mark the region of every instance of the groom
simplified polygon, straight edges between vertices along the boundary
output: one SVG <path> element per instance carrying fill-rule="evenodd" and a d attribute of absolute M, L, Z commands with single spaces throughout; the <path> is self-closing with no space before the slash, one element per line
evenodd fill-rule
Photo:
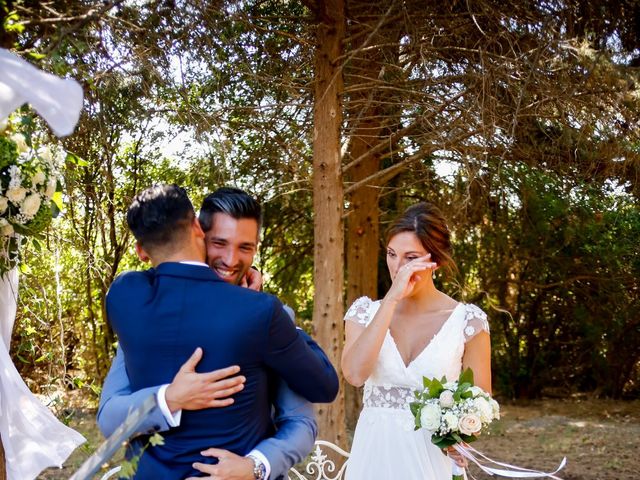
<path fill-rule="evenodd" d="M 165 431 L 180 424 L 181 411 L 229 404 L 228 400 L 220 397 L 243 388 L 236 376 L 222 381 L 219 370 L 210 382 L 205 381 L 211 373 L 195 373 L 194 362 L 188 359 L 170 385 L 150 387 L 132 393 L 126 371 L 122 352 L 119 347 L 104 383 L 97 418 L 101 430 L 107 437 L 125 420 L 128 412 L 140 405 L 151 394 L 156 395 L 160 407 L 151 413 L 140 428 L 140 432 Z M 256 254 L 262 217 L 259 203 L 243 190 L 225 187 L 217 190 L 204 199 L 199 215 L 200 224 L 204 231 L 208 265 L 226 281 L 237 285 L 249 282 L 249 288 L 260 290 L 260 274 L 250 267 Z M 274 379 L 273 405 L 274 409 L 273 421 L 277 429 L 275 435 L 262 441 L 245 457 L 226 452 L 215 452 L 224 454 L 224 462 L 218 465 L 200 465 L 196 467 L 209 474 L 215 474 L 215 478 L 235 480 L 254 480 L 254 458 L 265 465 L 265 479 L 280 479 L 296 463 L 303 459 L 312 450 L 317 430 L 312 405 L 289 389 L 283 381 Z M 172 391 L 178 391 L 180 396 L 172 395 Z M 172 398 L 175 408 L 170 407 Z M 202 398 L 208 400 L 203 406 Z M 316 345 L 309 338 L 310 345 Z"/>
<path fill-rule="evenodd" d="M 127 214 L 128 223 L 136 238 L 139 255 L 149 257 L 155 268 L 144 272 L 130 272 L 120 276 L 111 287 L 107 300 L 107 316 L 120 341 L 133 391 L 170 382 L 180 367 L 197 346 L 205 350 L 199 365 L 204 371 L 212 371 L 228 365 L 239 365 L 246 379 L 245 388 L 234 396 L 234 403 L 224 408 L 184 411 L 180 426 L 165 433 L 165 445 L 147 448 L 140 459 L 136 478 L 175 479 L 197 474 L 191 463 L 202 459 L 200 451 L 212 445 L 242 455 L 271 433 L 268 393 L 268 370 L 275 372 L 295 391 L 311 401 L 330 402 L 337 393 L 337 375 L 325 356 L 310 348 L 288 318 L 281 305 L 274 297 L 228 284 L 212 272 L 205 263 L 204 235 L 184 190 L 176 186 L 157 186 L 146 190 L 136 197 Z"/>

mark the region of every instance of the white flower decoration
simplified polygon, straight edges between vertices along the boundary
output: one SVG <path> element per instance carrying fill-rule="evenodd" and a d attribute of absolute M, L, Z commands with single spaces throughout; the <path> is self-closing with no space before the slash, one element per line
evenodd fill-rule
<path fill-rule="evenodd" d="M 20 168 L 16 165 L 12 165 L 8 168 L 9 178 L 10 176 L 9 188 L 19 187 L 21 183 L 22 179 Z"/>
<path fill-rule="evenodd" d="M 422 407 L 420 415 L 421 426 L 426 429 L 430 431 L 434 431 L 439 428 L 441 419 L 441 414 L 439 406 L 432 404 L 427 404 Z"/>
<path fill-rule="evenodd" d="M 41 170 L 38 170 L 34 175 L 32 179 L 32 183 L 35 188 L 38 185 L 43 185 L 46 181 L 46 177 L 45 173 Z"/>
<path fill-rule="evenodd" d="M 500 419 L 500 409 L 499 405 L 497 401 L 493 399 L 489 399 L 489 403 L 492 409 L 494 419 Z"/>
<path fill-rule="evenodd" d="M 442 418 L 449 432 L 450 431 L 457 431 L 459 422 L 457 416 L 449 410 Z"/>
<path fill-rule="evenodd" d="M 5 220 L 6 223 L 4 225 L 0 226 L 0 236 L 10 236 L 14 233 L 14 229 L 12 225 Z"/>
<path fill-rule="evenodd" d="M 21 208 L 21 213 L 28 217 L 33 218 L 37 213 L 40 207 L 41 203 L 41 198 L 36 192 L 27 196 L 23 202 Z"/>
<path fill-rule="evenodd" d="M 15 204 L 19 204 L 25 197 L 27 193 L 27 189 L 19 186 L 11 188 L 6 192 L 6 196 L 8 200 Z"/>
<path fill-rule="evenodd" d="M 471 414 L 466 414 L 460 418 L 459 423 L 459 429 L 462 434 L 469 435 L 473 435 L 477 433 L 481 430 L 482 424 L 480 419 L 477 415 Z"/>
<path fill-rule="evenodd" d="M 43 146 L 45 147 L 40 147 L 37 152 L 39 157 L 46 161 L 47 164 L 49 165 L 53 164 L 53 154 L 50 147 L 48 146 Z"/>
<path fill-rule="evenodd" d="M 479 397 L 474 399 L 474 405 L 479 416 L 482 422 L 487 423 L 491 422 L 493 415 L 493 411 L 491 406 L 487 400 L 483 397 Z"/>
<path fill-rule="evenodd" d="M 47 183 L 45 194 L 48 199 L 52 198 L 56 191 L 57 184 L 57 180 L 55 177 L 51 177 Z"/>
<path fill-rule="evenodd" d="M 449 390 L 445 390 L 440 394 L 439 399 L 439 403 L 442 408 L 449 408 L 453 406 L 454 404 L 454 398 L 453 394 L 454 393 Z"/>
<path fill-rule="evenodd" d="M 473 326 L 469 325 L 464 330 L 465 334 L 470 337 L 471 336 L 475 333 L 475 329 Z"/>
<path fill-rule="evenodd" d="M 25 153 L 29 151 L 29 147 L 27 144 L 25 136 L 21 134 L 17 133 L 15 133 L 9 137 L 16 145 L 19 153 Z"/>

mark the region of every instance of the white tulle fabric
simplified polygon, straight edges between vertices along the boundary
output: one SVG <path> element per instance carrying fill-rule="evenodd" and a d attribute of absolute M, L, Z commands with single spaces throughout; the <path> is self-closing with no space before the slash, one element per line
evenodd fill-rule
<path fill-rule="evenodd" d="M 15 269 L 0 278 L 0 331 L 2 338 L 0 345 L 0 433 L 5 452 L 8 480 L 34 480 L 43 469 L 53 466 L 61 466 L 75 448 L 85 441 L 84 437 L 61 423 L 30 391 L 20 377 L 9 355 L 10 338 L 16 312 L 18 279 L 17 273 Z"/>
<path fill-rule="evenodd" d="M 483 330 L 489 332 L 486 314 L 475 305 L 459 303 L 441 328 L 421 353 L 406 367 L 392 336 L 387 331 L 374 371 L 364 385 L 363 408 L 357 424 L 345 478 L 349 480 L 397 480 L 446 480 L 452 477 L 452 462 L 430 440 L 430 433 L 422 429 L 414 432 L 414 420 L 409 408 L 409 403 L 414 400 L 414 391 L 422 387 L 422 377 L 457 379 L 461 371 L 465 343 Z M 380 305 L 365 296 L 355 301 L 344 318 L 367 327 Z"/>
<path fill-rule="evenodd" d="M 57 136 L 61 137 L 71 134 L 78 120 L 83 100 L 83 92 L 79 83 L 72 79 L 64 79 L 42 71 L 38 69 L 20 57 L 4 49 L 0 49 L 0 120 L 4 119 L 12 112 L 23 104 L 28 103 L 44 118 Z"/>

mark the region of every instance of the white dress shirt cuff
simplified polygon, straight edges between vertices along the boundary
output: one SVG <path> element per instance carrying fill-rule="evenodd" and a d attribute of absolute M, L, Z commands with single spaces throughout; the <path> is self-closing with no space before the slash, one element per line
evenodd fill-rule
<path fill-rule="evenodd" d="M 180 425 L 181 419 L 182 410 L 179 410 L 172 414 L 167 404 L 166 399 L 166 391 L 169 385 L 170 384 L 166 384 L 161 386 L 157 393 L 157 401 L 160 409 L 167 422 L 170 427 L 176 427 Z"/>
<path fill-rule="evenodd" d="M 263 453 L 256 449 L 252 449 L 247 456 L 251 455 L 257 458 L 264 464 L 265 468 L 265 480 L 268 480 L 270 476 L 271 469 L 269 461 L 267 459 Z"/>

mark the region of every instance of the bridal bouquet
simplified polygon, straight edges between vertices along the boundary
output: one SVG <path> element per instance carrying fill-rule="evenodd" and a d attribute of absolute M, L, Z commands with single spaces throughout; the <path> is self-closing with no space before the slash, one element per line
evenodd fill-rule
<path fill-rule="evenodd" d="M 461 373 L 458 381 L 447 382 L 445 377 L 440 380 L 423 378 L 424 390 L 416 392 L 416 401 L 410 404 L 411 410 L 415 418 L 415 429 L 424 428 L 432 432 L 432 442 L 441 449 L 463 442 L 469 443 L 477 439 L 477 435 L 495 419 L 500 419 L 499 405 L 490 395 L 480 388 L 473 385 L 473 373 L 470 368 Z"/>
<path fill-rule="evenodd" d="M 58 208 L 52 200 L 58 189 L 58 166 L 66 155 L 62 151 L 55 155 L 49 147 L 34 149 L 29 140 L 19 132 L 10 136 L 0 133 L 0 276 L 17 265 L 21 240 L 18 234 L 24 237 L 36 236 L 46 228 L 58 212 Z"/>
<path fill-rule="evenodd" d="M 499 404 L 484 390 L 474 385 L 473 373 L 471 369 L 467 369 L 460 374 L 458 381 L 448 382 L 444 377 L 440 380 L 423 377 L 423 390 L 415 392 L 416 400 L 409 405 L 415 420 L 415 430 L 423 428 L 431 432 L 431 442 L 442 449 L 453 446 L 461 455 L 475 464 L 482 470 L 490 475 L 495 475 L 512 478 L 536 478 L 545 477 L 561 480 L 553 475 L 565 466 L 566 458 L 562 461 L 558 469 L 550 474 L 494 461 L 466 444 L 476 440 L 481 432 L 487 429 L 491 422 L 500 418 Z M 453 479 L 466 479 L 466 472 L 454 464 Z M 492 464 L 507 468 L 488 467 Z"/>

